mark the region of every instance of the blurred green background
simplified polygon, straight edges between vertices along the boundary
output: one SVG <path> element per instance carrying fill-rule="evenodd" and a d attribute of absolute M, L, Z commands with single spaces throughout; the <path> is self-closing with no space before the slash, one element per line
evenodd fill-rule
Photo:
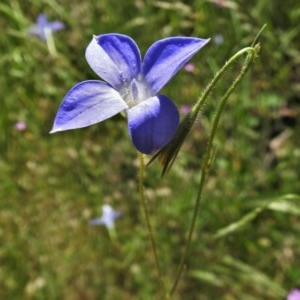
<path fill-rule="evenodd" d="M 298 0 L 261 0 L 257 1 L 235 0 L 146 1 L 86 0 L 5 0 L 0 2 L 0 23 L 2 30 L 0 37 L 0 86 L 1 90 L 0 129 L 0 299 L 159 299 L 157 278 L 137 191 L 137 156 L 128 136 L 125 120 L 119 116 L 88 128 L 49 135 L 56 112 L 66 92 L 78 81 L 98 78 L 89 67 L 84 56 L 85 49 L 94 34 L 117 32 L 129 35 L 137 42 L 143 55 L 152 42 L 168 36 L 185 35 L 213 39 L 191 60 L 196 68 L 192 73 L 182 69 L 162 92 L 173 100 L 179 107 L 193 104 L 216 72 L 237 50 L 250 45 L 260 28 L 268 24 L 260 39 L 261 49 L 259 57 L 243 82 L 231 97 L 223 115 L 215 143 L 217 150 L 205 188 L 191 249 L 184 275 L 173 299 L 284 299 L 289 290 L 300 286 L 300 208 L 299 201 L 300 187 L 300 94 L 299 71 L 300 59 L 300 5 Z M 199 180 L 199 172 L 216 105 L 240 69 L 238 62 L 224 77 L 212 93 L 199 121 L 188 138 L 172 169 L 164 179 L 159 178 L 161 170 L 157 162 L 148 167 L 145 188 L 163 271 L 167 284 L 171 284 L 183 251 Z M 28 36 L 28 29 L 42 11 L 51 21 L 58 20 L 65 23 L 66 29 L 53 33 L 58 55 L 51 57 L 46 43 L 34 36 Z M 122 212 L 122 217 L 116 221 L 117 239 L 111 240 L 105 227 L 90 227 L 87 220 L 99 216 L 104 202 Z M 219 230 L 241 219 L 235 230 L 216 237 Z M 25 128 L 17 128 L 18 122 L 24 122 Z"/>

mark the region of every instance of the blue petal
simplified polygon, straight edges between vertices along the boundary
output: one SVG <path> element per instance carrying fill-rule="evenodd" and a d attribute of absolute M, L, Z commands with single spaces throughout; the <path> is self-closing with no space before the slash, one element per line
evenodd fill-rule
<path fill-rule="evenodd" d="M 148 50 L 145 56 L 142 68 L 142 72 L 151 90 L 151 95 L 155 95 L 179 70 L 182 66 L 186 64 L 189 59 L 207 43 L 208 43 L 209 39 L 203 39 L 188 37 L 174 37 L 161 40 L 153 44 Z"/>
<path fill-rule="evenodd" d="M 89 225 L 94 226 L 104 224 L 103 218 L 101 217 L 95 219 L 89 220 Z"/>
<path fill-rule="evenodd" d="M 40 27 L 45 27 L 48 23 L 47 16 L 44 14 L 42 13 L 38 15 L 37 20 L 37 25 Z"/>
<path fill-rule="evenodd" d="M 63 23 L 59 21 L 56 21 L 49 23 L 49 25 L 48 25 L 51 30 L 53 31 L 57 31 L 65 28 L 65 27 L 64 23 Z"/>
<path fill-rule="evenodd" d="M 74 86 L 68 93 L 63 100 L 61 104 L 55 119 L 53 128 L 50 133 L 66 130 L 80 128 L 84 127 L 103 121 L 128 108 L 126 104 L 117 91 L 104 82 L 93 80 L 82 82 Z"/>
<path fill-rule="evenodd" d="M 114 88 L 118 90 L 124 85 L 129 87 L 132 80 L 135 77 L 140 73 L 141 67 L 141 58 L 139 50 L 135 42 L 130 37 L 119 34 L 107 34 L 105 35 L 94 36 L 93 39 L 86 49 L 86 59 L 93 70 L 103 79 L 113 86 Z"/>
<path fill-rule="evenodd" d="M 161 148 L 171 140 L 177 130 L 179 123 L 179 114 L 175 104 L 166 97 L 162 95 L 155 96 L 157 97 L 152 97 L 129 109 L 127 113 L 128 117 L 128 126 L 132 141 L 135 147 L 141 152 L 146 154 L 150 154 Z"/>
<path fill-rule="evenodd" d="M 38 37 L 44 41 L 46 40 L 45 32 L 43 28 L 35 24 L 31 26 L 30 27 L 28 31 L 29 34 L 32 35 L 38 36 Z"/>

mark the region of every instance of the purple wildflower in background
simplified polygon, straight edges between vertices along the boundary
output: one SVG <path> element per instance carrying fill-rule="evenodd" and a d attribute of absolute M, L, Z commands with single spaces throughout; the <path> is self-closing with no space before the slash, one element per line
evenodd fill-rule
<path fill-rule="evenodd" d="M 180 108 L 180 112 L 184 114 L 186 114 L 190 112 L 192 107 L 191 105 L 182 105 Z"/>
<path fill-rule="evenodd" d="M 179 113 L 172 101 L 165 96 L 157 94 L 163 87 L 195 53 L 201 49 L 209 40 L 190 37 L 173 37 L 160 40 L 153 44 L 147 51 L 143 61 L 139 49 L 134 41 L 129 36 L 118 34 L 106 34 L 93 37 L 86 50 L 86 57 L 87 61 L 96 74 L 106 81 L 92 80 L 83 81 L 74 86 L 67 94 L 63 100 L 57 113 L 51 133 L 66 130 L 85 127 L 102 121 L 122 112 L 126 113 L 128 121 L 128 128 L 131 139 L 136 149 L 145 154 L 151 154 L 169 142 L 175 134 L 179 124 Z"/>
<path fill-rule="evenodd" d="M 108 229 L 112 229 L 114 226 L 115 219 L 119 218 L 121 215 L 121 213 L 117 211 L 114 210 L 110 205 L 106 204 L 102 206 L 102 216 L 100 217 L 89 221 L 89 224 L 94 226 L 97 225 L 103 225 L 107 227 Z"/>
<path fill-rule="evenodd" d="M 184 70 L 189 73 L 194 73 L 196 69 L 195 65 L 191 63 L 189 63 L 184 66 Z"/>
<path fill-rule="evenodd" d="M 49 35 L 51 35 L 53 31 L 54 32 L 62 29 L 66 27 L 65 26 L 62 22 L 58 21 L 49 22 L 46 15 L 44 14 L 40 14 L 37 18 L 36 23 L 30 27 L 28 31 L 30 35 L 35 35 L 37 36 L 44 41 L 46 41 Z"/>
<path fill-rule="evenodd" d="M 292 290 L 291 290 L 287 296 L 286 300 L 300 300 L 300 290 L 298 289 L 294 289 Z"/>
<path fill-rule="evenodd" d="M 26 122 L 22 121 L 17 121 L 19 122 L 15 123 L 14 128 L 18 131 L 24 131 L 26 128 L 27 127 Z"/>

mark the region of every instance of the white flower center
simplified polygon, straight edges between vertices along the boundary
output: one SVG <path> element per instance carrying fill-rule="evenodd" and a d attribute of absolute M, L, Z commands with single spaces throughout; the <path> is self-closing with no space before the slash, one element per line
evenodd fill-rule
<path fill-rule="evenodd" d="M 122 87 L 120 91 L 119 91 L 122 97 L 129 107 L 130 108 L 140 103 L 141 102 L 146 100 L 151 97 L 151 94 L 149 89 L 145 81 L 139 76 L 138 78 L 134 78 L 129 84 L 127 83 Z"/>

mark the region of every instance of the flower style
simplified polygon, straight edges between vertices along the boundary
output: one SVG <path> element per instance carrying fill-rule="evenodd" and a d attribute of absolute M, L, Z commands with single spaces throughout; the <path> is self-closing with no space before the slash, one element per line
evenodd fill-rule
<path fill-rule="evenodd" d="M 49 35 L 56 31 L 63 29 L 65 26 L 62 22 L 56 21 L 52 22 L 48 22 L 47 16 L 44 14 L 39 14 L 38 18 L 37 16 L 36 24 L 32 25 L 29 29 L 29 34 L 35 35 L 37 36 L 44 41 L 46 41 Z"/>
<path fill-rule="evenodd" d="M 117 211 L 114 210 L 110 205 L 106 204 L 105 203 L 102 207 L 102 216 L 98 218 L 89 221 L 90 226 L 91 225 L 104 225 L 109 229 L 113 228 L 115 219 L 119 218 L 121 215 L 121 213 Z"/>
<path fill-rule="evenodd" d="M 92 80 L 83 81 L 74 86 L 67 94 L 60 105 L 51 133 L 66 130 L 85 127 L 103 121 L 123 111 L 127 114 L 129 132 L 132 141 L 137 150 L 145 154 L 151 154 L 169 142 L 177 130 L 179 123 L 179 114 L 175 105 L 165 95 L 156 95 L 163 87 L 195 53 L 200 49 L 210 40 L 190 37 L 173 37 L 160 40 L 153 44 L 146 53 L 143 62 L 139 49 L 136 44 L 130 37 L 120 34 L 106 34 L 93 37 L 86 50 L 86 60 L 95 73 L 106 81 Z"/>

